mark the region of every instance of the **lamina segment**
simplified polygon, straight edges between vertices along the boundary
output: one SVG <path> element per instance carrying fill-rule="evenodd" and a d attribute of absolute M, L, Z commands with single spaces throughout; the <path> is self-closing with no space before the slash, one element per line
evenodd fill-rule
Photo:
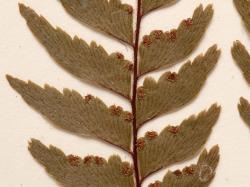
<path fill-rule="evenodd" d="M 183 187 L 205 187 L 209 186 L 211 182 L 214 177 L 215 173 L 219 160 L 219 147 L 215 145 L 208 153 L 205 149 L 200 156 L 198 161 L 197 164 L 186 167 L 181 170 L 172 171 L 168 171 L 168 172 L 165 176 L 162 182 L 160 181 L 156 181 L 155 183 L 151 183 L 148 187 L 176 187 L 174 186 Z"/>
<path fill-rule="evenodd" d="M 43 88 L 30 81 L 27 83 L 18 79 L 8 76 L 6 76 L 11 86 L 21 95 L 25 102 L 35 109 L 45 117 L 51 121 L 54 125 L 77 135 L 89 136 L 94 138 L 98 138 L 111 143 L 117 146 L 119 146 L 128 151 L 130 150 L 131 140 L 131 126 L 130 113 L 125 111 L 120 107 L 112 106 L 109 108 L 99 99 L 90 95 L 88 95 L 83 98 L 78 92 L 67 89 L 64 89 L 63 94 L 56 89 L 47 85 Z"/>
<path fill-rule="evenodd" d="M 112 156 L 107 160 L 98 156 L 87 156 L 83 158 L 78 156 L 70 155 L 66 155 L 59 149 L 53 146 L 47 147 L 39 141 L 33 138 L 29 145 L 29 150 L 34 158 L 41 164 L 42 164 L 50 175 L 55 179 L 63 186 L 72 187 L 89 186 L 93 186 L 100 187 L 98 186 L 109 187 L 130 187 L 134 186 L 132 166 L 126 162 L 122 162 L 120 156 Z"/>
<path fill-rule="evenodd" d="M 185 105 L 197 96 L 205 82 L 209 74 L 213 69 L 217 63 L 220 53 L 216 46 L 212 46 L 204 55 L 200 55 L 195 58 L 193 62 L 189 62 L 183 65 L 177 74 L 168 72 L 164 73 L 157 82 L 150 78 L 146 78 L 142 86 L 138 88 L 137 105 L 137 122 L 138 127 L 142 126 L 146 122 L 160 115 L 176 110 Z"/>
<path fill-rule="evenodd" d="M 138 146 L 138 156 L 140 168 L 140 172 L 143 178 L 154 172 L 158 171 L 160 169 L 168 166 L 185 160 L 192 157 L 200 150 L 207 140 L 211 133 L 212 129 L 217 121 L 220 113 L 220 109 L 217 105 L 213 105 L 206 111 L 201 112 L 198 116 L 192 116 L 182 122 L 180 126 L 168 126 L 158 135 L 153 132 L 147 132 L 144 137 L 139 139 L 140 143 Z"/>
<path fill-rule="evenodd" d="M 120 53 L 114 53 L 109 55 L 102 46 L 98 46 L 94 41 L 89 46 L 85 41 L 81 39 L 76 36 L 72 38 L 65 32 L 61 29 L 52 27 L 46 19 L 41 16 L 37 14 L 31 9 L 27 7 L 22 4 L 19 4 L 21 15 L 27 20 L 27 24 L 34 35 L 41 43 L 46 49 L 54 60 L 58 64 L 70 73 L 84 81 L 96 84 L 109 89 L 123 96 L 128 98 L 130 94 L 131 86 L 131 76 L 133 68 L 132 63 L 124 59 L 124 56 Z"/>
<path fill-rule="evenodd" d="M 211 20 L 213 15 L 213 9 L 211 5 L 207 6 L 204 10 L 201 4 L 194 12 L 193 17 L 182 21 L 178 28 L 166 32 L 159 30 L 152 31 L 149 35 L 144 36 L 141 44 L 140 45 L 140 69 L 140 75 L 146 74 L 146 73 L 163 68 L 169 67 L 179 62 L 190 54 L 196 48 L 205 32 L 207 27 Z"/>
<path fill-rule="evenodd" d="M 107 33 L 108 34 L 121 40 L 132 45 L 133 41 L 133 9 L 130 5 L 126 4 L 122 4 L 120 0 L 87 0 L 83 1 L 77 0 L 60 0 L 63 6 L 68 13 L 81 22 L 89 25 L 92 27 Z"/>
<path fill-rule="evenodd" d="M 149 0 L 142 0 L 142 14 L 144 15 L 160 7 L 168 5 L 172 3 L 174 3 L 175 0 L 153 0 L 155 1 Z"/>

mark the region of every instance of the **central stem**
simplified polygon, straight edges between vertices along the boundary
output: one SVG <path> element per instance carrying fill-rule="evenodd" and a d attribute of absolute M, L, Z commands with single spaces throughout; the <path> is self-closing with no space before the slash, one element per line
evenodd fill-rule
<path fill-rule="evenodd" d="M 139 46 L 140 28 L 142 15 L 141 12 L 141 0 L 138 0 L 137 5 L 136 29 L 135 34 L 135 42 L 133 47 L 134 51 L 134 71 L 133 78 L 132 99 L 131 103 L 133 116 L 133 160 L 135 173 L 135 177 L 136 187 L 141 187 L 141 183 L 140 178 L 138 163 L 137 146 L 136 147 L 138 131 L 137 127 L 136 106 L 137 89 L 138 77 L 138 52 Z"/>

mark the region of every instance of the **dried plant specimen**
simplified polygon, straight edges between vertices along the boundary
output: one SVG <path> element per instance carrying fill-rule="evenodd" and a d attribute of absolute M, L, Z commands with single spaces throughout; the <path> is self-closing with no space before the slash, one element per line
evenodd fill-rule
<path fill-rule="evenodd" d="M 179 29 L 163 32 L 165 31 L 157 30 L 153 31 L 148 35 L 144 36 L 143 41 L 144 39 L 144 45 L 140 45 L 140 60 L 141 58 L 140 67 L 140 74 L 144 74 L 160 68 L 166 66 L 168 67 L 177 63 L 184 58 L 189 55 L 198 44 L 206 29 L 213 15 L 213 11 L 212 6 L 208 6 L 204 11 L 201 5 L 194 11 L 193 17 L 182 21 L 178 28 Z M 173 48 L 176 50 L 171 50 Z"/>
<path fill-rule="evenodd" d="M 195 156 L 206 142 L 220 114 L 220 107 L 215 104 L 198 115 L 189 117 L 178 126 L 166 126 L 159 135 L 156 131 L 148 131 L 144 137 L 138 137 L 138 133 L 141 127 L 151 120 L 167 113 L 180 109 L 195 98 L 205 83 L 209 74 L 214 68 L 220 55 L 216 45 L 209 48 L 206 53 L 184 64 L 177 73 L 173 72 L 165 72 L 158 81 L 150 77 L 145 78 L 142 86 L 138 86 L 138 81 L 145 74 L 155 70 L 166 68 L 178 63 L 189 55 L 196 48 L 205 32 L 213 15 L 213 10 L 211 4 L 205 8 L 201 5 L 195 10 L 192 17 L 182 21 L 178 28 L 170 31 L 155 30 L 140 39 L 140 28 L 142 18 L 148 13 L 159 7 L 172 4 L 174 0 L 138 0 L 137 4 L 136 25 L 135 34 L 133 34 L 133 7 L 118 0 L 60 0 L 66 11 L 76 19 L 125 43 L 134 50 L 134 59 L 129 61 L 119 52 L 108 54 L 104 48 L 93 41 L 90 45 L 76 36 L 72 38 L 60 28 L 53 27 L 47 20 L 25 5 L 19 4 L 20 11 L 31 31 L 46 49 L 55 62 L 70 73 L 84 81 L 108 89 L 121 96 L 131 103 L 131 111 L 124 111 L 122 107 L 115 104 L 109 107 L 100 99 L 91 95 L 82 96 L 74 90 L 64 89 L 62 93 L 55 88 L 48 85 L 41 87 L 31 81 L 25 82 L 7 74 L 7 78 L 11 86 L 21 95 L 25 102 L 45 117 L 54 125 L 74 134 L 99 139 L 117 147 L 131 155 L 133 163 L 123 162 L 119 156 L 112 156 L 107 160 L 98 156 L 87 156 L 83 158 L 73 155 L 66 155 L 60 150 L 53 146 L 47 147 L 38 140 L 32 139 L 29 145 L 29 149 L 33 157 L 46 168 L 47 172 L 63 186 L 76 187 L 84 186 L 99 187 L 141 187 L 146 178 L 161 169 Z M 196 165 L 187 166 L 181 171 L 168 172 L 162 182 L 157 181 L 149 185 L 149 187 L 163 187 L 170 186 L 191 187 L 207 187 L 214 177 L 219 158 L 219 148 L 216 146 L 209 151 L 203 151 Z"/>
<path fill-rule="evenodd" d="M 160 136 L 152 137 L 147 133 L 143 139 L 145 142 L 143 147 L 139 149 L 139 161 L 141 172 L 142 177 L 148 176 L 149 174 L 158 170 L 163 167 L 165 167 L 177 162 L 179 162 L 191 157 L 199 150 L 206 141 L 211 132 L 212 128 L 219 116 L 220 108 L 214 105 L 206 112 L 202 112 L 196 117 L 193 116 L 183 121 L 180 126 L 175 127 L 171 126 L 166 127 L 159 135 Z M 166 148 L 162 151 L 162 145 Z M 176 154 L 170 154 L 174 152 Z"/>
<path fill-rule="evenodd" d="M 241 70 L 245 79 L 246 79 L 247 83 L 250 84 L 250 55 L 246 48 L 245 47 L 240 41 L 236 41 L 233 46 L 232 49 L 232 55 L 236 63 Z M 250 1 L 246 0 L 234 0 L 234 3 L 238 11 L 241 16 L 244 23 L 246 27 L 248 32 L 250 32 Z M 244 121 L 250 126 L 250 105 L 249 103 L 245 98 L 241 97 L 238 106 L 239 112 Z"/>
<path fill-rule="evenodd" d="M 20 80 L 7 76 L 8 79 L 13 88 L 21 94 L 26 102 L 38 111 L 45 116 L 57 126 L 71 132 L 81 135 L 86 135 L 102 139 L 109 142 L 113 142 L 116 145 L 128 150 L 130 149 L 131 139 L 131 133 L 132 125 L 131 120 L 127 119 L 129 112 L 124 112 L 121 107 L 112 106 L 109 108 L 99 99 L 87 94 L 84 99 L 78 92 L 65 89 L 62 94 L 54 88 L 47 85 L 43 88 L 31 82 L 26 83 Z"/>
<path fill-rule="evenodd" d="M 119 0 L 110 0 L 112 1 L 102 0 L 60 0 L 66 11 L 74 17 L 80 21 L 93 27 L 105 32 L 110 35 L 116 37 L 121 40 L 130 44 L 134 43 L 133 42 L 133 25 L 132 27 L 133 21 L 133 10 L 132 6 L 126 4 L 122 4 Z"/>
<path fill-rule="evenodd" d="M 114 156 L 110 157 L 108 161 L 103 158 L 96 156 L 86 156 L 84 159 L 74 155 L 65 155 L 62 151 L 55 147 L 51 146 L 48 148 L 41 143 L 37 140 L 33 139 L 30 143 L 29 149 L 32 155 L 43 165 L 44 165 L 48 173 L 54 177 L 61 183 L 65 186 L 73 187 L 88 186 L 113 186 L 111 187 L 120 186 L 129 187 L 133 186 L 133 172 L 132 168 L 128 162 L 122 162 L 118 156 Z"/>
<path fill-rule="evenodd" d="M 93 42 L 89 45 L 84 41 L 76 37 L 72 39 L 69 35 L 59 28 L 55 29 L 42 17 L 41 17 L 31 10 L 26 8 L 25 6 L 20 6 L 20 10 L 22 15 L 27 21 L 29 27 L 39 40 L 45 47 L 58 64 L 71 73 L 77 77 L 83 80 L 87 80 L 112 90 L 126 97 L 129 97 L 131 86 L 131 63 L 123 58 L 122 54 L 116 53 L 110 55 L 100 46 Z"/>
<path fill-rule="evenodd" d="M 150 78 L 146 78 L 143 85 L 137 89 L 142 90 L 145 94 L 144 98 L 137 101 L 137 106 L 138 126 L 139 126 L 148 120 L 156 117 L 161 114 L 168 112 L 173 111 L 179 108 L 187 103 L 191 100 L 198 94 L 204 83 L 209 73 L 215 65 L 218 59 L 220 53 L 217 50 L 216 46 L 212 46 L 203 57 L 203 55 L 198 56 L 193 62 L 189 62 L 182 66 L 177 75 L 170 72 L 164 73 L 157 82 Z M 164 98 L 169 98 L 167 100 Z"/>
<path fill-rule="evenodd" d="M 169 171 L 165 177 L 164 176 L 163 182 L 157 181 L 156 182 L 149 185 L 149 187 L 180 187 L 199 187 L 208 186 L 214 175 L 214 170 L 216 169 L 219 159 L 218 154 L 219 148 L 216 146 L 208 152 L 205 149 L 200 156 L 198 161 L 196 165 L 192 165 L 188 167 L 183 168 L 181 172 L 181 170 L 177 170 L 173 172 Z"/>

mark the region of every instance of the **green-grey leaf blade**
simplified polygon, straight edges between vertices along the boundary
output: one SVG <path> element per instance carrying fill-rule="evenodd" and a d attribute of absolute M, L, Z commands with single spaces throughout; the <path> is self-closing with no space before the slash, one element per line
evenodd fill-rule
<path fill-rule="evenodd" d="M 188 167 L 185 167 L 182 171 L 178 170 L 177 170 L 173 172 L 169 171 L 165 176 L 162 182 L 158 181 L 149 185 L 149 187 L 172 187 L 176 186 L 181 187 L 208 187 L 213 179 L 215 174 L 215 171 L 217 167 L 219 160 L 219 148 L 218 146 L 214 146 L 210 151 L 204 150 L 203 152 L 200 156 L 198 161 L 196 165 L 192 165 Z"/>
<path fill-rule="evenodd" d="M 153 0 L 155 1 L 149 0 L 142 0 L 142 14 L 144 15 L 154 10 L 163 6 L 165 6 L 175 2 L 177 0 Z"/>
<path fill-rule="evenodd" d="M 26 103 L 35 109 L 45 117 L 51 121 L 54 125 L 77 135 L 83 135 L 101 139 L 111 143 L 124 149 L 130 151 L 131 138 L 132 134 L 131 114 L 129 112 L 125 112 L 122 108 L 114 105 L 109 108 L 99 99 L 88 94 L 84 99 L 78 92 L 65 89 L 62 94 L 56 89 L 47 85 L 43 88 L 30 81 L 27 83 L 18 79 L 8 76 L 7 77 L 10 84 L 22 97 Z"/>
<path fill-rule="evenodd" d="M 189 62 L 183 65 L 177 74 L 168 72 L 163 74 L 158 81 L 149 81 L 150 78 L 146 78 L 143 86 L 138 88 L 137 105 L 137 126 L 140 127 L 144 123 L 154 118 L 167 112 L 173 111 L 185 105 L 197 96 L 205 82 L 210 72 L 216 64 L 220 55 L 220 53 L 216 45 L 209 48 L 209 49 L 204 56 L 200 55 L 196 57 L 193 63 Z"/>
<path fill-rule="evenodd" d="M 201 148 L 205 143 L 211 133 L 213 127 L 218 119 L 220 112 L 220 108 L 216 105 L 212 105 L 208 111 L 204 111 L 200 113 L 197 117 L 192 116 L 182 122 L 180 126 L 169 126 L 164 129 L 159 135 L 154 137 L 150 136 L 150 134 L 146 134 L 145 137 L 140 139 L 141 142 L 144 141 L 143 147 L 138 147 L 138 151 L 140 168 L 140 172 L 143 177 L 147 176 L 152 173 L 160 169 L 168 166 L 175 163 L 183 161 L 195 155 Z"/>
<path fill-rule="evenodd" d="M 126 162 L 122 162 L 119 156 L 111 156 L 108 161 L 98 156 L 88 156 L 83 159 L 77 156 L 71 155 L 66 155 L 59 149 L 53 146 L 47 147 L 39 141 L 35 139 L 32 139 L 29 145 L 29 150 L 32 155 L 39 163 L 43 165 L 48 173 L 61 184 L 68 187 L 78 187 L 82 186 L 101 187 L 99 186 L 108 187 L 134 187 L 133 174 L 130 164 Z"/>
<path fill-rule="evenodd" d="M 131 76 L 132 66 L 131 62 L 125 60 L 121 53 L 114 53 L 109 55 L 102 46 L 97 46 L 96 42 L 92 42 L 89 46 L 85 41 L 80 39 L 76 36 L 72 39 L 68 34 L 59 28 L 53 28 L 47 20 L 41 16 L 37 15 L 33 10 L 27 7 L 20 3 L 20 11 L 23 17 L 25 18 L 30 29 L 37 39 L 42 43 L 49 53 L 54 59 L 56 63 L 75 76 L 85 81 L 100 85 L 128 98 L 130 94 L 131 84 Z"/>
<path fill-rule="evenodd" d="M 127 43 L 132 44 L 133 42 L 133 10 L 132 6 L 126 4 L 122 4 L 120 0 L 110 0 L 112 1 L 104 0 L 86 0 L 82 1 L 76 0 L 60 0 L 63 6 L 68 13 L 81 22 L 89 25 L 93 27 L 119 39 Z"/>
<path fill-rule="evenodd" d="M 147 36 L 144 36 L 143 40 L 140 46 L 140 66 L 139 70 L 141 75 L 162 68 L 171 66 L 177 63 L 186 57 L 196 48 L 205 32 L 207 27 L 211 20 L 213 15 L 213 9 L 211 5 L 207 6 L 204 10 L 201 4 L 194 12 L 192 19 L 189 19 L 182 21 L 177 30 L 173 30 L 169 32 L 158 31 L 158 30 L 151 32 L 151 34 Z"/>

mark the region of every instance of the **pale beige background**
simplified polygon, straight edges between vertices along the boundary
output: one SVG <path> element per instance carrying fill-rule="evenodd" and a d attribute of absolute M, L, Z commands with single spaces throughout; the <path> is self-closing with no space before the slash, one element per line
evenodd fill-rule
<path fill-rule="evenodd" d="M 55 64 L 45 50 L 32 35 L 18 11 L 17 0 L 0 0 L 0 110 L 0 187 L 7 187 L 53 187 L 58 185 L 49 177 L 44 170 L 30 155 L 27 150 L 27 141 L 32 137 L 39 139 L 46 144 L 52 144 L 61 148 L 67 153 L 74 153 L 79 155 L 98 154 L 106 158 L 113 153 L 119 154 L 125 160 L 129 160 L 129 156 L 118 150 L 98 141 L 77 137 L 54 128 L 47 121 L 25 104 L 18 94 L 11 89 L 5 79 L 5 73 L 10 74 L 25 80 L 30 79 L 41 85 L 48 83 L 59 89 L 66 87 L 77 90 L 84 95 L 90 93 L 101 98 L 108 104 L 118 103 L 129 110 L 129 105 L 124 101 L 108 92 L 81 82 L 73 77 Z M 250 187 L 250 131 L 243 123 L 238 114 L 237 107 L 238 99 L 242 95 L 249 99 L 250 90 L 231 58 L 230 49 L 233 41 L 239 39 L 248 46 L 250 45 L 249 37 L 233 5 L 232 0 L 223 1 L 219 0 L 183 0 L 170 8 L 158 10 L 143 19 L 143 33 L 148 33 L 154 29 L 162 29 L 167 30 L 177 26 L 182 19 L 191 16 L 194 9 L 201 3 L 205 4 L 214 3 L 215 14 L 212 22 L 198 49 L 188 59 L 192 59 L 216 42 L 223 52 L 218 65 L 209 78 L 204 88 L 195 101 L 188 105 L 182 110 L 170 115 L 159 118 L 148 124 L 140 133 L 141 135 L 147 130 L 161 130 L 168 124 L 178 124 L 185 118 L 207 108 L 217 101 L 223 108 L 221 116 L 210 138 L 205 147 L 209 148 L 218 143 L 221 148 L 221 161 L 212 187 Z M 132 56 L 131 49 L 122 44 L 88 28 L 80 24 L 68 15 L 57 0 L 19 0 L 42 14 L 54 25 L 59 26 L 72 35 L 78 35 L 88 42 L 95 40 L 110 52 L 118 50 L 124 53 L 129 60 Z M 165 169 L 145 182 L 144 186 L 153 180 L 161 180 L 167 169 Z M 196 162 L 197 158 L 170 168 L 172 169 Z M 135 0 L 124 0 L 124 2 L 135 4 Z M 161 72 L 152 74 L 157 79 Z M 171 69 L 178 70 L 180 64 Z"/>

